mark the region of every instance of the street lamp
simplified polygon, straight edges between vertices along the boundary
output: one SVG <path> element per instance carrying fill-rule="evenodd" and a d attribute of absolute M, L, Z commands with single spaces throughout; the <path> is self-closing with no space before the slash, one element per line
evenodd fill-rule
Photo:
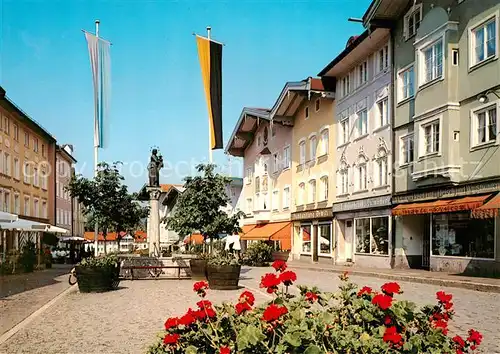
<path fill-rule="evenodd" d="M 500 99 L 500 95 L 495 91 L 497 90 L 489 90 L 477 96 L 477 100 L 482 104 L 486 103 L 489 101 L 488 96 L 489 94 L 493 94 L 498 98 Z"/>

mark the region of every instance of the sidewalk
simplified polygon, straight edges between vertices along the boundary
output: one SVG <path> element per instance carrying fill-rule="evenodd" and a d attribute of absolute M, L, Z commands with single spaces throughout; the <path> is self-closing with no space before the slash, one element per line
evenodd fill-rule
<path fill-rule="evenodd" d="M 342 273 L 346 271 L 351 275 L 380 278 L 384 279 L 436 285 L 443 286 L 467 289 L 478 291 L 500 293 L 500 279 L 463 276 L 459 275 L 441 272 L 433 272 L 424 270 L 408 269 L 409 270 L 393 269 L 360 268 L 353 266 L 346 266 L 326 265 L 314 263 L 309 263 L 297 261 L 292 261 L 288 263 L 290 268 L 303 269 L 315 271 L 325 272 Z"/>

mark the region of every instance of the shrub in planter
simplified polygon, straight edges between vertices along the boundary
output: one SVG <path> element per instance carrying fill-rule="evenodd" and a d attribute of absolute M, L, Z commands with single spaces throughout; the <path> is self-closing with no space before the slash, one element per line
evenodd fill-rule
<path fill-rule="evenodd" d="M 101 292 L 113 290 L 117 288 L 119 283 L 119 277 L 120 267 L 116 255 L 107 255 L 107 256 L 95 258 L 86 258 L 79 263 L 76 267 L 76 275 L 80 292 Z"/>
<path fill-rule="evenodd" d="M 189 260 L 190 264 L 191 275 L 193 279 L 206 279 L 207 275 L 207 261 L 209 257 L 207 254 L 201 253 L 203 254 L 198 254 L 197 253 L 196 258 L 192 258 Z"/>
<path fill-rule="evenodd" d="M 272 259 L 272 254 L 273 250 L 271 246 L 266 243 L 262 241 L 260 241 L 251 244 L 243 255 L 243 264 L 250 266 L 268 266 Z"/>
<path fill-rule="evenodd" d="M 22 248 L 21 254 L 20 254 L 19 258 L 19 262 L 21 267 L 24 272 L 33 272 L 37 261 L 37 253 L 35 244 L 32 242 L 28 241 Z"/>
<path fill-rule="evenodd" d="M 299 287 L 299 295 L 289 295 L 288 289 L 296 280 L 296 274 L 286 270 L 286 263 L 277 261 L 273 265 L 277 272 L 263 275 L 260 286 L 275 296 L 273 301 L 256 307 L 254 295 L 248 291 L 242 292 L 236 304 L 225 303 L 219 306 L 212 305 L 210 301 L 203 299 L 197 303 L 197 310 L 190 309 L 182 316 L 167 319 L 160 340 L 149 349 L 149 354 L 170 353 L 317 353 L 355 354 L 366 353 L 450 353 L 462 354 L 475 352 L 482 340 L 482 335 L 471 328 L 466 338 L 448 334 L 448 324 L 454 316 L 452 296 L 441 291 L 436 294 L 437 304 L 418 308 L 414 303 L 397 299 L 402 292 L 398 283 L 385 283 L 379 292 L 368 287 L 359 288 L 350 282 L 347 274 L 341 275 L 342 284 L 338 293 L 321 292 L 317 288 Z M 194 290 L 203 298 L 207 295 L 208 284 L 201 282 L 196 284 Z"/>
<path fill-rule="evenodd" d="M 207 277 L 209 285 L 212 289 L 223 290 L 234 290 L 238 289 L 238 285 L 241 269 L 239 262 L 234 256 L 234 255 L 228 252 L 221 252 L 214 255 L 209 256 L 207 263 Z"/>

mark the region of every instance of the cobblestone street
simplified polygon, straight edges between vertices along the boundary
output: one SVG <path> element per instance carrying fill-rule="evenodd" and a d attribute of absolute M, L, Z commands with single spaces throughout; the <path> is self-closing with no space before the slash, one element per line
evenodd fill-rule
<path fill-rule="evenodd" d="M 80 294 L 75 287 L 71 293 L 64 297 L 39 317 L 0 346 L 0 353 L 89 354 L 144 353 L 146 349 L 155 339 L 156 334 L 160 331 L 166 318 L 180 313 L 193 306 L 198 298 L 192 291 L 193 280 L 141 280 L 122 282 L 119 290 L 100 294 Z M 453 294 L 457 314 L 455 318 L 453 331 L 463 334 L 472 327 L 482 332 L 485 338 L 482 347 L 482 353 L 500 353 L 500 294 L 486 293 L 454 288 L 443 288 L 421 284 L 400 282 L 404 293 L 403 297 L 421 304 L 434 303 L 436 291 L 443 290 Z M 299 284 L 319 286 L 323 290 L 334 291 L 340 282 L 336 274 L 326 273 L 304 270 L 297 270 Z M 268 296 L 257 290 L 261 275 L 269 270 L 264 268 L 256 268 L 249 270 L 243 269 L 240 285 L 247 287 L 254 292 L 258 301 L 265 301 Z M 241 291 L 209 291 L 208 299 L 214 302 L 234 301 Z M 360 285 L 378 287 L 386 281 L 380 279 L 352 276 L 352 280 Z"/>

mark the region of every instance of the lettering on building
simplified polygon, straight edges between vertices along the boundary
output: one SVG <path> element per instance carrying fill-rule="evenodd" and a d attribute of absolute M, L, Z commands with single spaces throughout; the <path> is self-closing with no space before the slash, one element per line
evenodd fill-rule
<path fill-rule="evenodd" d="M 384 196 L 382 197 L 370 198 L 351 201 L 339 203 L 333 205 L 333 212 L 340 212 L 354 210 L 374 208 L 382 207 L 391 205 L 391 200 L 390 196 Z"/>
<path fill-rule="evenodd" d="M 326 218 L 331 218 L 333 217 L 333 213 L 331 209 L 332 208 L 326 208 L 324 209 L 320 209 L 309 211 L 300 212 L 292 213 L 291 217 L 293 221 L 300 220 L 308 220 Z"/>

